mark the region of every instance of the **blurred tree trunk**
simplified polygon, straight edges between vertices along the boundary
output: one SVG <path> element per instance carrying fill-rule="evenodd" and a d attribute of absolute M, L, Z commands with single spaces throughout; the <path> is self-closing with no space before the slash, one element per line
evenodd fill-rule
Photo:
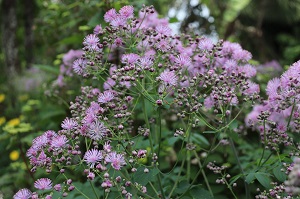
<path fill-rule="evenodd" d="M 16 38 L 17 28 L 17 16 L 16 14 L 17 0 L 2 0 L 1 10 L 2 18 L 2 47 L 4 54 L 4 58 L 5 62 L 4 71 L 7 77 L 11 76 L 15 74 L 20 71 L 20 67 L 18 59 L 18 51 Z"/>
<path fill-rule="evenodd" d="M 22 0 L 24 11 L 24 20 L 25 36 L 24 34 L 25 50 L 26 68 L 30 68 L 33 62 L 33 49 L 34 41 L 33 28 L 33 24 L 36 7 L 35 0 Z"/>

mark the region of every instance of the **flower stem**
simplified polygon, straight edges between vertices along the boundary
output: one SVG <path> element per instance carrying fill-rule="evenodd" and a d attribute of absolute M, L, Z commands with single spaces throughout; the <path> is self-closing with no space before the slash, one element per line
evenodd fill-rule
<path fill-rule="evenodd" d="M 212 142 L 212 144 L 208 152 L 207 151 L 207 155 L 203 163 L 203 165 L 206 165 L 208 158 L 209 154 L 212 152 L 212 148 L 213 149 L 217 139 L 220 134 L 220 132 L 216 133 Z M 189 186 L 184 193 L 179 196 L 179 198 L 180 198 L 187 193 L 196 181 L 198 177 L 201 173 L 203 169 L 203 167 L 199 169 L 190 185 Z"/>
<path fill-rule="evenodd" d="M 288 130 L 291 120 L 294 110 L 295 106 L 296 102 L 295 104 L 295 98 L 294 100 L 291 112 L 288 122 L 287 127 Z"/>
<path fill-rule="evenodd" d="M 248 184 L 245 179 L 245 174 L 240 162 L 237 151 L 236 149 L 233 141 L 231 137 L 229 140 L 230 141 L 230 145 L 234 153 L 234 155 L 236 159 L 240 170 L 242 174 L 245 188 L 246 196 L 247 199 L 251 198 L 250 197 L 249 188 Z"/>
<path fill-rule="evenodd" d="M 184 159 L 181 164 L 180 170 L 177 176 L 176 180 L 172 189 L 170 193 L 169 194 L 168 198 L 171 198 L 172 194 L 174 191 L 179 181 L 180 180 L 178 180 L 180 176 L 184 166 L 184 161 L 185 163 Z"/>
<path fill-rule="evenodd" d="M 202 174 L 207 187 L 212 197 L 214 197 L 213 193 L 210 186 L 207 178 L 205 173 L 203 169 L 201 169 L 202 167 L 201 161 L 196 151 L 194 151 L 194 153 L 198 161 L 199 166 L 201 170 L 201 172 Z"/>
<path fill-rule="evenodd" d="M 97 194 L 93 184 L 90 180 L 89 182 L 90 184 L 97 199 L 99 199 L 99 198 L 98 194 Z"/>
<path fill-rule="evenodd" d="M 263 131 L 264 135 L 264 143 L 262 155 L 259 162 L 258 166 L 260 167 L 261 165 L 262 160 L 264 156 L 266 145 L 266 134 L 265 129 L 266 131 L 265 124 L 265 120 L 263 121 L 264 133 Z"/>

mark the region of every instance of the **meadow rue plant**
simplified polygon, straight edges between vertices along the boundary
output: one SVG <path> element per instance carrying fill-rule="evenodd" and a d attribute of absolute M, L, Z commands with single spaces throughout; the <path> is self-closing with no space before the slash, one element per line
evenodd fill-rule
<path fill-rule="evenodd" d="M 14 198 L 41 198 L 68 197 L 75 189 L 80 198 L 180 198 L 184 196 L 188 198 L 198 198 L 202 193 L 203 197 L 212 198 L 217 195 L 213 189 L 207 175 L 216 174 L 216 185 L 224 184 L 230 193 L 229 197 L 238 198 L 237 193 L 244 189 L 243 197 L 250 198 L 249 184 L 255 179 L 250 180 L 241 163 L 235 144 L 239 138 L 237 121 L 244 113 L 244 109 L 248 108 L 259 99 L 260 87 L 250 79 L 256 76 L 256 68 L 249 63 L 251 53 L 243 49 L 239 44 L 226 41 L 214 41 L 209 38 L 196 35 L 173 35 L 166 19 L 160 19 L 153 7 L 143 7 L 136 18 L 133 6 L 124 6 L 119 10 L 111 9 L 105 13 L 104 20 L 108 23 L 106 27 L 96 26 L 93 33 L 86 36 L 83 42 L 83 51 L 69 52 L 65 58 L 64 65 L 69 65 L 69 60 L 80 54 L 81 56 L 73 62 L 73 72 L 64 72 L 68 75 L 75 73 L 80 76 L 91 79 L 94 84 L 81 87 L 81 93 L 70 105 L 70 116 L 64 119 L 61 124 L 62 129 L 56 132 L 49 130 L 32 141 L 32 145 L 27 153 L 33 172 L 40 168 L 44 168 L 48 175 L 35 181 L 36 192 L 32 192 L 27 189 L 22 189 L 15 194 Z M 246 125 L 259 128 L 265 145 L 278 149 L 280 143 L 291 145 L 292 141 L 285 131 L 290 128 L 296 131 L 298 127 L 297 69 L 300 63 L 295 63 L 281 78 L 270 81 L 267 87 L 268 100 L 262 105 L 256 105 L 253 111 L 247 116 Z M 239 175 L 231 177 L 229 165 L 219 165 L 225 162 L 213 162 L 211 158 L 217 149 L 232 149 L 227 153 L 236 163 Z M 261 184 L 259 172 L 266 162 L 262 162 L 263 154 L 254 175 Z M 88 181 L 89 191 L 79 188 L 77 181 Z M 71 174 L 76 171 L 76 175 Z"/>

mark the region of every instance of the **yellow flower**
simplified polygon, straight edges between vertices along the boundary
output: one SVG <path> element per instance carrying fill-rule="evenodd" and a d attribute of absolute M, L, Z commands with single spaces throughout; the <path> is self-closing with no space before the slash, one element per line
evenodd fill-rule
<path fill-rule="evenodd" d="M 5 117 L 0 117 L 0 126 L 6 122 L 6 121 Z"/>
<path fill-rule="evenodd" d="M 15 150 L 13 150 L 9 155 L 10 159 L 13 161 L 14 161 L 18 160 L 19 156 L 19 152 Z"/>
<path fill-rule="evenodd" d="M 5 94 L 0 94 L 0 103 L 4 101 L 5 99 Z"/>
<path fill-rule="evenodd" d="M 7 125 L 10 126 L 16 126 L 20 124 L 20 119 L 18 118 L 13 118 L 15 119 L 10 119 L 12 120 L 8 121 Z"/>

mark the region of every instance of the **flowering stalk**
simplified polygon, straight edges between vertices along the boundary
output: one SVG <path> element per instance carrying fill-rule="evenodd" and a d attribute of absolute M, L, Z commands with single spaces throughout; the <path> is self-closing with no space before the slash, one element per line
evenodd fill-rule
<path fill-rule="evenodd" d="M 201 170 L 201 172 L 202 174 L 207 187 L 212 197 L 214 197 L 214 195 L 212 191 L 209 183 L 205 173 L 203 169 L 201 168 L 203 167 L 201 163 L 201 161 L 196 151 L 194 151 L 195 157 L 196 157 L 198 161 L 199 167 Z"/>
<path fill-rule="evenodd" d="M 76 75 L 93 80 L 93 86 L 81 87 L 81 93 L 70 105 L 70 116 L 61 123 L 62 130 L 56 131 L 48 131 L 33 140 L 33 143 L 27 154 L 34 171 L 39 168 L 43 168 L 50 173 L 59 167 L 59 174 L 69 169 L 81 167 L 83 171 L 76 180 L 88 181 L 97 198 L 110 198 L 116 190 L 124 198 L 142 197 L 149 198 L 160 198 L 180 197 L 189 193 L 198 180 L 198 176 L 202 174 L 210 194 L 214 194 L 208 182 L 204 167 L 208 165 L 208 158 L 220 144 L 221 135 L 227 137 L 229 128 L 242 112 L 243 108 L 237 111 L 237 107 L 245 101 L 253 101 L 258 97 L 259 87 L 249 79 L 256 75 L 256 69 L 248 63 L 252 55 L 241 48 L 240 44 L 221 41 L 215 42 L 206 37 L 183 35 L 173 35 L 166 19 L 159 19 L 153 7 L 143 7 L 138 17 L 134 17 L 133 6 L 124 6 L 119 11 L 111 9 L 105 13 L 104 20 L 109 24 L 103 28 L 98 24 L 93 33 L 84 37 L 82 54 L 74 62 L 72 67 L 74 72 L 65 63 L 61 77 Z M 50 191 L 62 191 L 63 197 L 75 189 L 69 178 L 64 182 L 59 182 L 53 187 L 49 180 L 41 180 L 48 183 Z M 192 181 L 184 192 L 178 193 L 176 189 L 182 178 Z M 198 159 L 199 171 L 192 178 L 192 150 Z M 201 132 L 211 129 L 214 134 L 212 143 L 202 147 L 201 138 L 204 143 L 213 136 Z M 201 163 L 197 153 L 203 151 L 207 152 L 206 158 Z M 173 148 L 174 154 L 161 153 L 164 148 Z M 178 177 L 174 180 L 163 175 L 167 173 Z M 98 194 L 96 184 L 103 188 L 103 193 Z M 174 181 L 174 187 L 167 189 L 168 184 Z M 147 109 L 148 102 L 156 111 Z M 177 152 L 184 155 L 183 159 L 178 158 Z M 169 132 L 175 131 L 173 135 L 163 132 L 165 129 Z M 234 118 L 226 122 L 227 115 Z M 33 194 L 23 190 L 20 194 Z M 177 164 L 181 161 L 181 165 L 176 172 Z M 179 144 L 181 147 L 178 151 L 175 146 Z M 162 160 L 170 160 L 162 165 Z M 154 189 L 150 193 L 147 189 Z M 187 172 L 183 175 L 185 168 Z"/>

